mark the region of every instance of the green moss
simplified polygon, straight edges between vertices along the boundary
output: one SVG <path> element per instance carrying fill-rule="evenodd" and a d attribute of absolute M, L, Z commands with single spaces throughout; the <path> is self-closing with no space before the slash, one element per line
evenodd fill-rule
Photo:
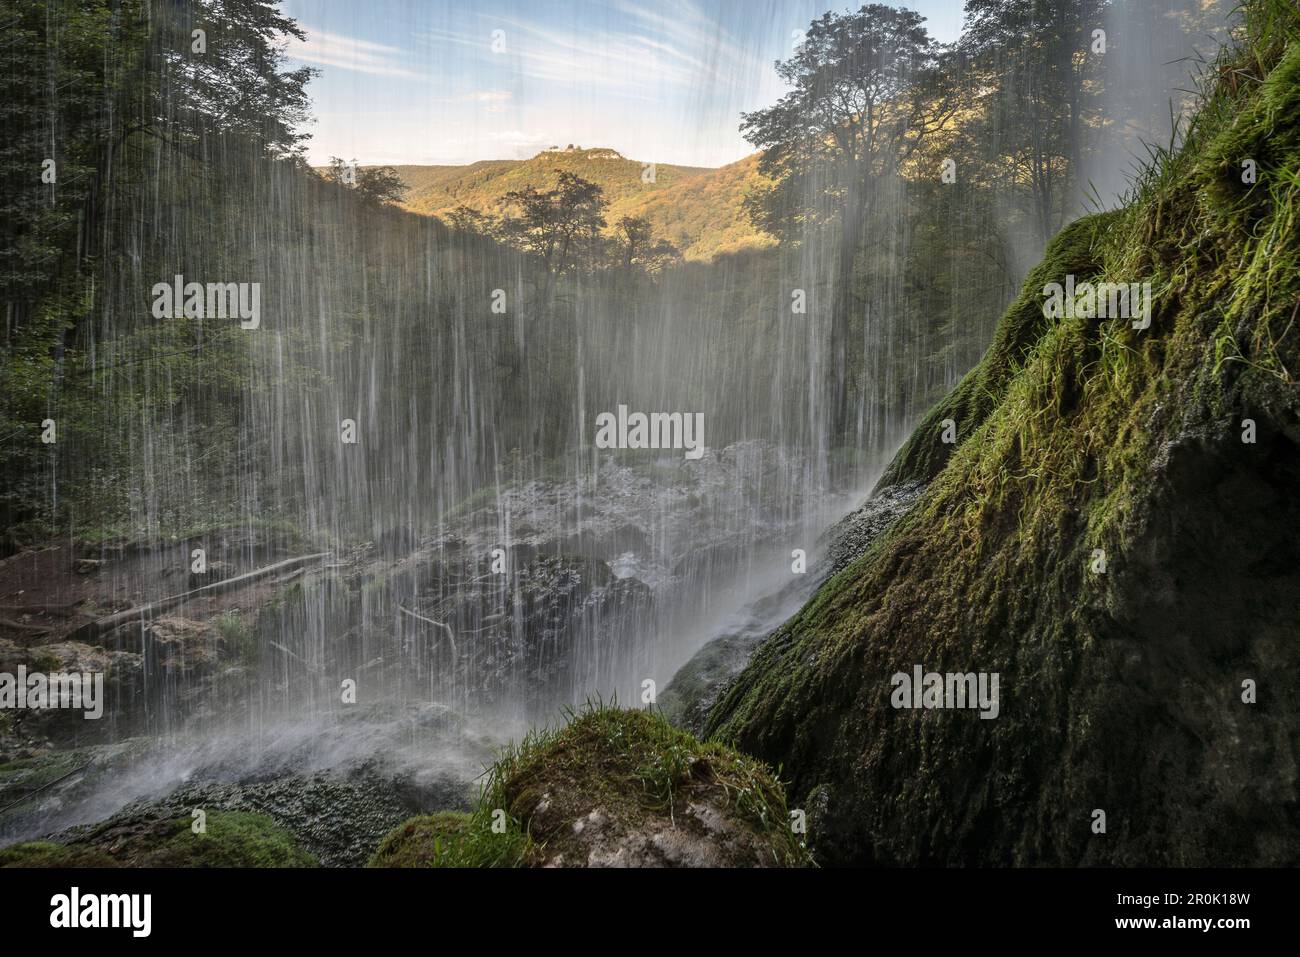
<path fill-rule="evenodd" d="M 221 614 L 213 622 L 226 645 L 227 653 L 235 659 L 247 664 L 256 664 L 260 657 L 260 645 L 256 632 L 238 611 Z"/>
<path fill-rule="evenodd" d="M 403 868 L 455 866 L 446 862 L 465 859 L 470 850 L 464 846 L 472 824 L 471 815 L 457 812 L 440 812 L 433 814 L 413 817 L 388 834 L 366 866 Z"/>
<path fill-rule="evenodd" d="M 1030 272 L 1018 296 L 998 323 L 995 338 L 983 358 L 942 401 L 927 414 L 878 481 L 877 490 L 910 481 L 929 481 L 942 470 L 952 452 L 972 435 L 1002 399 L 1009 384 L 1052 321 L 1044 317 L 1042 290 L 1049 282 L 1063 283 L 1066 274 L 1073 274 L 1079 282 L 1094 276 L 1098 270 L 1101 240 L 1117 221 L 1115 212 L 1088 216 L 1066 227 L 1048 246 L 1042 261 Z M 942 442 L 944 420 L 952 420 L 956 427 L 956 443 Z"/>
<path fill-rule="evenodd" d="M 148 852 L 145 866 L 206 867 L 311 867 L 315 863 L 311 856 L 297 847 L 291 835 L 265 815 L 231 811 L 208 812 L 206 833 L 196 834 L 192 832 L 190 819 L 183 818 L 165 841 Z"/>
<path fill-rule="evenodd" d="M 49 868 L 116 867 L 121 866 L 118 861 L 102 849 L 84 846 L 69 846 L 43 841 L 25 843 L 0 849 L 0 868 Z"/>
<path fill-rule="evenodd" d="M 565 727 L 531 733 L 522 743 L 506 750 L 490 771 L 478 807 L 469 815 L 443 814 L 414 818 L 387 835 L 370 866 L 496 867 L 531 866 L 558 859 L 585 860 L 576 824 L 595 810 L 627 833 L 647 824 L 672 826 L 690 801 L 709 803 L 759 840 L 770 855 L 770 863 L 793 866 L 809 863 L 808 855 L 791 829 L 781 786 L 762 763 L 717 743 L 702 743 L 650 711 L 626 710 L 598 705 L 573 715 Z"/>
<path fill-rule="evenodd" d="M 297 847 L 290 834 L 265 815 L 231 811 L 208 811 L 204 833 L 193 833 L 191 815 L 147 813 L 111 819 L 63 844 L 35 842 L 0 849 L 0 867 L 100 867 L 104 866 L 212 868 L 241 867 L 271 868 L 316 866 L 313 857 Z"/>
<path fill-rule="evenodd" d="M 37 650 L 32 655 L 32 669 L 36 671 L 48 673 L 53 672 L 57 672 L 62 666 L 62 661 L 58 656 L 49 651 Z"/>

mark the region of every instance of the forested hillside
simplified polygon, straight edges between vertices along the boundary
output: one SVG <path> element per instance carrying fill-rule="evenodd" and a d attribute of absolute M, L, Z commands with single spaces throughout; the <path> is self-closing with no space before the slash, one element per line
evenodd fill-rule
<path fill-rule="evenodd" d="M 542 429 L 562 427 L 530 385 L 500 358 L 514 340 L 508 326 L 472 321 L 487 306 L 493 286 L 524 283 L 530 269 L 520 257 L 489 244 L 454 244 L 438 221 L 405 215 L 315 175 L 302 161 L 294 125 L 301 117 L 309 71 L 284 69 L 271 38 L 295 27 L 263 2 L 230 2 L 217 5 L 221 59 L 191 52 L 191 28 L 208 12 L 200 7 L 159 12 L 142 3 L 60 10 L 78 30 L 47 33 L 46 3 L 18 4 L 30 49 L 80 82 L 102 82 L 105 92 L 71 114 L 48 99 L 64 95 L 38 71 L 8 70 L 13 130 L 5 286 L 8 326 L 5 401 L 5 531 L 8 549 L 62 528 L 109 538 L 178 530 L 255 513 L 267 521 L 290 516 L 297 522 L 332 489 L 393 481 L 392 471 L 453 450 L 472 472 L 495 447 L 514 448 Z M 254 317 L 204 315 L 204 302 L 158 308 L 157 283 L 258 284 L 261 313 Z M 383 446 L 372 431 L 368 462 L 337 457 L 339 421 L 395 423 L 418 414 L 425 426 L 408 442 Z M 455 409 L 481 383 L 500 383 L 487 392 L 511 407 L 536 410 L 537 422 L 494 420 L 490 437 L 464 425 Z M 76 124 L 55 140 L 55 181 L 44 183 L 30 156 L 51 112 Z M 394 390 L 380 397 L 361 382 L 376 376 L 395 384 L 418 376 L 425 385 L 413 397 Z M 553 357 L 538 349 L 520 360 L 550 370 Z"/>
<path fill-rule="evenodd" d="M 599 186 L 608 204 L 607 219 L 611 225 L 626 216 L 646 219 L 657 237 L 670 241 L 687 260 L 710 260 L 718 254 L 771 246 L 774 240 L 753 225 L 743 206 L 759 182 L 754 156 L 716 170 L 634 161 L 606 148 L 547 150 L 530 159 L 484 161 L 465 166 L 396 166 L 395 171 L 407 186 L 401 205 L 407 209 L 452 221 L 461 207 L 486 217 L 503 217 L 509 210 L 508 193 L 524 186 L 553 187 L 560 171 L 571 172 Z"/>

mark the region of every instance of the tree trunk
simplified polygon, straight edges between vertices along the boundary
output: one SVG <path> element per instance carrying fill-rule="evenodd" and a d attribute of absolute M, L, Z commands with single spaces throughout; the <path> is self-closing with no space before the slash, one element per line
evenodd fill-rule
<path fill-rule="evenodd" d="M 165 598 L 92 621 L 77 628 L 64 638 L 69 641 L 83 641 L 95 638 L 125 624 L 150 618 L 162 612 L 193 599 L 227 592 L 266 578 L 275 574 L 295 569 L 330 556 L 329 551 L 287 559 L 268 566 L 183 593 Z"/>

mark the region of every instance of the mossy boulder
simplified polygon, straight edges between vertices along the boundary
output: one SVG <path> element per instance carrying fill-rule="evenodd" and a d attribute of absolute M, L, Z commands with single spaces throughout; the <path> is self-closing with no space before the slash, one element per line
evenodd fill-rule
<path fill-rule="evenodd" d="M 464 842 L 470 831 L 473 820 L 471 815 L 459 812 L 438 812 L 433 814 L 413 817 L 389 833 L 383 840 L 371 858 L 368 866 L 398 868 L 454 866 L 453 862 L 465 854 Z"/>
<path fill-rule="evenodd" d="M 70 641 L 25 646 L 0 638 L 0 671 L 15 675 L 20 665 L 30 672 L 102 675 L 101 718 L 87 719 L 88 710 L 67 707 L 18 709 L 7 713 L 11 730 L 24 738 L 73 746 L 108 739 L 128 728 L 131 722 L 118 719 L 141 709 L 144 664 L 141 655 Z"/>
<path fill-rule="evenodd" d="M 67 842 L 35 841 L 0 849 L 0 867 L 181 867 L 204 868 L 245 867 L 315 867 L 315 859 L 296 845 L 290 834 L 265 815 L 217 811 L 207 811 L 203 833 L 194 833 L 194 820 L 189 813 L 171 811 L 121 815 L 72 836 Z"/>
<path fill-rule="evenodd" d="M 1255 866 L 1300 864 L 1298 741 L 1300 690 L 1300 390 L 1300 228 L 1300 15 L 1286 5 L 1245 5 L 1253 33 L 1210 72 L 1217 79 L 1178 152 L 1162 156 L 1140 177 L 1127 208 L 1071 226 L 1028 280 L 983 364 L 916 430 L 887 479 L 934 477 L 920 501 L 762 645 L 710 714 L 705 733 L 784 769 L 792 801 L 809 811 L 809 841 L 822 863 L 1033 865 Z M 1130 316 L 1035 318 L 1045 282 L 1065 268 L 1113 283 L 1151 282 L 1151 326 L 1135 329 Z M 895 708 L 893 676 L 919 665 L 929 672 L 1000 674 L 999 714 L 989 721 L 972 708 Z M 1228 186 L 1225 170 L 1259 157 L 1259 182 Z M 941 451 L 933 440 L 937 418 L 956 420 L 960 442 Z"/>
<path fill-rule="evenodd" d="M 504 754 L 492 770 L 479 807 L 470 815 L 441 814 L 414 818 L 392 832 L 377 850 L 370 866 L 689 867 L 809 865 L 810 859 L 791 823 L 780 784 L 762 763 L 716 743 L 702 743 L 652 712 L 599 707 L 584 711 L 559 730 L 535 733 Z"/>

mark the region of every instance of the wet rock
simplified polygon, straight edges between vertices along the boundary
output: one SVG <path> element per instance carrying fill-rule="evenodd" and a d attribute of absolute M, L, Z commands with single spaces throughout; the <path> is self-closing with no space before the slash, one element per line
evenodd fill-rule
<path fill-rule="evenodd" d="M 0 763 L 0 793 L 5 797 L 0 803 L 0 844 L 58 831 L 72 824 L 102 817 L 116 809 L 122 802 L 102 802 L 90 813 L 68 815 L 69 810 L 95 801 L 103 786 L 115 773 L 147 759 L 153 743 L 143 738 L 131 738 L 107 744 L 91 744 L 74 748 L 21 747 Z"/>
<path fill-rule="evenodd" d="M 731 681 L 741 673 L 762 641 L 803 603 L 820 582 L 836 574 L 864 553 L 879 536 L 918 500 L 925 486 L 918 482 L 893 486 L 875 495 L 837 523 L 823 536 L 827 542 L 825 555 L 810 568 L 806 580 L 796 580 L 778 592 L 745 608 L 733 627 L 709 641 L 677 671 L 657 702 L 670 722 L 697 734 L 702 734 L 708 715 Z"/>
<path fill-rule="evenodd" d="M 926 486 L 924 482 L 914 481 L 886 487 L 872 496 L 857 509 L 836 523 L 826 534 L 827 541 L 826 566 L 822 571 L 823 576 L 829 578 L 846 567 L 863 554 L 896 519 L 907 512 L 920 497 Z"/>
<path fill-rule="evenodd" d="M 1040 289 L 1075 272 L 1075 252 L 1107 258 L 1096 266 L 1105 275 L 1128 253 L 1099 239 L 1136 222 L 1158 224 L 1138 245 L 1171 243 L 1216 215 L 1200 186 L 1175 177 L 1146 207 L 1081 219 L 1055 239 L 999 326 L 996 347 L 934 414 L 957 420 L 968 443 L 956 455 L 938 451 L 932 413 L 900 453 L 894 475 L 934 474 L 924 511 L 906 514 L 886 539 L 764 642 L 709 716 L 707 733 L 781 767 L 795 801 L 811 807 L 821 863 L 902 866 L 1285 867 L 1300 859 L 1300 780 L 1294 759 L 1300 695 L 1296 608 L 1300 607 L 1300 445 L 1293 439 L 1300 394 L 1280 369 L 1297 367 L 1296 339 L 1261 363 L 1240 363 L 1225 377 L 1215 362 L 1221 317 L 1193 296 L 1169 299 L 1141 339 L 1142 361 L 1113 375 L 1094 376 L 1106 325 L 1058 323 L 1041 333 Z M 1002 677 L 997 720 L 963 707 L 905 708 L 891 700 L 892 674 L 920 668 Z M 1250 319 L 1256 344 L 1283 315 L 1264 290 L 1223 271 L 1223 299 Z M 1248 231 L 1210 232 L 1168 269 L 1238 261 Z M 1250 101 L 1261 135 L 1300 141 L 1300 116 Z M 1204 142 L 1240 144 L 1240 111 L 1202 116 L 1228 125 Z M 1294 258 L 1281 257 L 1278 282 L 1296 283 Z M 1019 342 L 1033 360 L 1008 363 L 1009 346 Z M 1290 203 L 1259 226 L 1292 221 Z M 1243 442 L 1243 416 L 1257 430 Z"/>
<path fill-rule="evenodd" d="M 155 668 L 172 680 L 185 680 L 208 674 L 215 670 L 220 662 L 223 640 L 221 635 L 212 624 L 169 615 L 146 624 L 140 633 L 140 646 Z"/>
<path fill-rule="evenodd" d="M 351 866 L 366 862 L 385 833 L 413 814 L 469 808 L 478 791 L 479 777 L 500 739 L 482 737 L 449 708 L 435 705 L 397 707 L 378 703 L 343 710 L 336 719 L 284 724 L 265 737 L 232 729 L 228 733 L 161 745 L 142 737 L 122 744 L 52 752 L 31 761 L 0 767 L 0 789 L 28 799 L 0 818 L 0 841 L 37 838 L 65 842 L 86 830 L 90 822 L 150 816 L 189 815 L 194 809 L 247 812 L 268 815 L 325 866 Z"/>
<path fill-rule="evenodd" d="M 62 707 L 26 708 L 5 712 L 16 730 L 30 737 L 48 738 L 60 746 L 104 740 L 124 730 L 138 713 L 141 696 L 143 665 L 139 655 L 71 641 L 24 647 L 0 639 L 0 671 L 17 676 L 19 666 L 24 666 L 28 675 L 79 675 L 83 688 L 80 708 L 71 706 L 76 702 L 66 693 L 60 697 Z M 99 711 L 99 717 L 86 717 L 95 711 Z"/>
<path fill-rule="evenodd" d="M 248 811 L 266 815 L 289 833 L 324 866 L 357 866 L 364 864 L 386 833 L 421 808 L 404 801 L 388 779 L 372 772 L 359 770 L 346 774 L 323 772 L 307 775 L 289 775 L 265 781 L 200 784 L 178 790 L 153 807 L 186 811 L 193 808 Z"/>
<path fill-rule="evenodd" d="M 605 678 L 599 671 L 625 659 L 634 624 L 644 617 L 652 601 L 648 587 L 634 578 L 617 578 L 604 560 L 583 556 L 539 554 L 529 546 L 512 547 L 496 572 L 489 551 L 445 545 L 434 552 L 425 551 L 383 576 L 317 582 L 290 593 L 280 607 L 257 627 L 271 645 L 270 675 L 288 683 L 323 682 L 323 674 L 365 675 L 368 687 L 383 686 L 410 699 L 470 699 L 477 708 L 540 715 L 584 697 Z M 323 648 L 310 643 L 322 630 L 329 637 Z"/>
<path fill-rule="evenodd" d="M 744 669 L 757 646 L 767 634 L 767 628 L 753 628 L 720 636 L 710 641 L 679 669 L 658 698 L 658 704 L 666 718 L 674 725 L 697 734 L 701 732 L 710 711 L 729 682 Z"/>

